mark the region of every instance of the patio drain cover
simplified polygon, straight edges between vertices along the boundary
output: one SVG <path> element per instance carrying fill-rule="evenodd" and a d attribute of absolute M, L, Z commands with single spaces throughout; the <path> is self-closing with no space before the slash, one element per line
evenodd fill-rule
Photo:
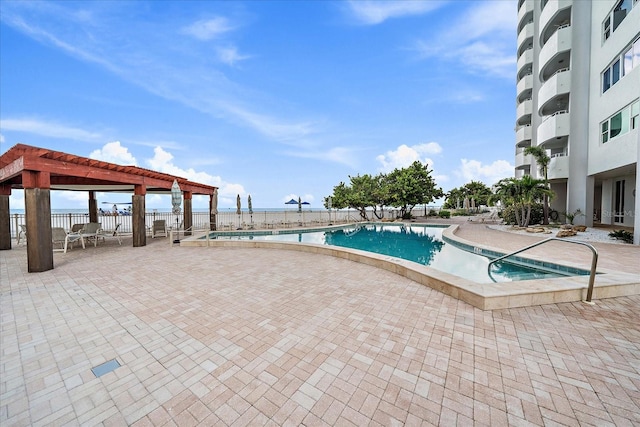
<path fill-rule="evenodd" d="M 96 366 L 91 369 L 95 376 L 99 377 L 112 371 L 121 366 L 117 360 L 113 359 Z"/>

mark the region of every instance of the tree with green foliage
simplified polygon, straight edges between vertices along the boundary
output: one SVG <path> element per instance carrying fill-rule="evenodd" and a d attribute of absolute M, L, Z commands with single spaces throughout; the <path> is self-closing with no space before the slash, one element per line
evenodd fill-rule
<path fill-rule="evenodd" d="M 462 203 L 465 198 L 474 198 L 477 206 L 484 205 L 489 205 L 489 200 L 493 194 L 490 188 L 483 183 L 478 181 L 472 181 L 458 188 L 454 188 L 447 193 L 443 208 L 450 209 L 456 209 L 460 203 Z"/>
<path fill-rule="evenodd" d="M 504 206 L 513 206 L 515 210 L 515 215 L 517 226 L 526 227 L 530 224 L 532 206 L 543 199 L 545 195 L 552 193 L 546 186 L 543 180 L 538 180 L 533 178 L 528 174 L 519 179 L 515 178 L 506 178 L 499 181 L 494 187 L 494 197 L 501 201 Z"/>
<path fill-rule="evenodd" d="M 348 208 L 357 210 L 364 221 L 369 220 L 367 212 L 367 208 L 372 208 L 375 215 L 379 220 L 382 216 L 377 207 L 383 205 L 385 201 L 383 197 L 384 193 L 382 186 L 383 175 L 373 176 L 366 174 L 365 175 L 349 176 L 350 184 L 348 185 L 342 182 L 335 186 L 332 196 L 332 207 L 338 209 Z M 328 208 L 327 198 L 325 198 L 324 205 Z"/>
<path fill-rule="evenodd" d="M 387 175 L 384 180 L 385 184 L 385 193 L 388 197 L 387 201 L 390 206 L 400 208 L 400 214 L 403 218 L 407 216 L 416 205 L 423 204 L 428 204 L 443 196 L 444 194 L 441 188 L 437 187 L 435 182 L 427 165 L 423 164 L 419 161 L 415 161 L 410 166 L 400 169 L 396 169 Z"/>
<path fill-rule="evenodd" d="M 372 210 L 374 216 L 380 220 L 383 216 L 383 206 L 391 206 L 400 208 L 400 214 L 404 217 L 408 215 L 415 205 L 430 203 L 443 195 L 442 189 L 437 187 L 427 166 L 418 161 L 406 168 L 396 169 L 388 174 L 349 176 L 350 181 L 348 185 L 343 182 L 334 187 L 332 197 L 332 207 L 338 209 L 349 208 L 358 210 L 362 220 L 368 220 L 368 209 Z M 324 201 L 324 205 L 328 209 L 328 196 Z"/>
<path fill-rule="evenodd" d="M 550 162 L 551 158 L 547 154 L 546 150 L 541 147 L 537 146 L 529 146 L 524 151 L 525 154 L 533 156 L 544 178 L 545 187 L 549 188 L 548 173 L 548 166 Z M 545 195 L 543 202 L 543 225 L 549 225 L 549 195 Z M 554 192 L 550 195 L 553 196 Z"/>

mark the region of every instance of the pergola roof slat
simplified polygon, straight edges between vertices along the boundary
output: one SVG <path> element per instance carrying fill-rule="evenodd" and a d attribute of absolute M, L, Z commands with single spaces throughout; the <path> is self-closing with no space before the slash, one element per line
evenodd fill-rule
<path fill-rule="evenodd" d="M 72 190 L 78 190 L 78 186 L 86 187 L 87 190 L 99 190 L 100 183 L 108 182 L 112 184 L 123 185 L 143 185 L 147 188 L 153 188 L 154 192 L 163 191 L 170 194 L 172 182 L 177 180 L 182 190 L 194 194 L 213 195 L 216 187 L 204 184 L 192 182 L 184 178 L 130 165 L 120 165 L 61 152 L 21 144 L 17 144 L 6 152 L 0 157 L 0 184 L 10 184 L 12 188 L 23 188 L 20 173 L 24 171 L 49 172 L 52 177 L 73 177 L 68 181 L 74 183 Z M 65 189 L 60 187 L 66 181 L 61 178 L 56 178 L 58 189 Z"/>

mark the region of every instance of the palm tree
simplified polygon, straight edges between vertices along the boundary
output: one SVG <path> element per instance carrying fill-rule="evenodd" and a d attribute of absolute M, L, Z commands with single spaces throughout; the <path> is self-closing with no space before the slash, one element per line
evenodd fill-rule
<path fill-rule="evenodd" d="M 517 224 L 521 227 L 527 227 L 530 221 L 532 205 L 537 201 L 553 193 L 547 188 L 543 180 L 538 180 L 533 178 L 528 174 L 519 179 L 513 178 L 506 178 L 501 180 L 494 186 L 495 196 L 501 200 L 504 205 L 513 205 Z"/>
<path fill-rule="evenodd" d="M 525 149 L 523 153 L 533 156 L 540 170 L 544 177 L 544 181 L 545 187 L 549 188 L 548 177 L 548 166 L 550 162 L 551 158 L 547 155 L 546 150 L 538 146 L 530 146 Z M 543 203 L 543 225 L 549 225 L 549 195 L 544 194 Z"/>

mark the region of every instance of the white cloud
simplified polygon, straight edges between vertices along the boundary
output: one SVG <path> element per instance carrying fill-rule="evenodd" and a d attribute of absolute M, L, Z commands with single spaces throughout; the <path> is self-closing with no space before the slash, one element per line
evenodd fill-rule
<path fill-rule="evenodd" d="M 214 176 L 204 172 L 195 171 L 193 168 L 183 169 L 177 166 L 173 162 L 174 156 L 160 147 L 154 148 L 154 156 L 146 161 L 150 168 L 157 171 L 185 178 L 192 181 L 218 187 L 221 204 L 232 202 L 235 206 L 235 198 L 238 193 L 243 197 L 246 193 L 243 186 L 241 184 L 225 182 L 220 176 Z"/>
<path fill-rule="evenodd" d="M 379 155 L 375 158 L 381 165 L 379 169 L 383 172 L 390 172 L 397 168 L 403 168 L 409 166 L 415 161 L 419 161 L 424 164 L 428 164 L 432 170 L 433 168 L 433 161 L 429 158 L 425 156 L 429 155 L 438 154 L 442 152 L 441 146 L 435 142 L 417 144 L 410 147 L 404 144 L 400 145 L 397 149 L 388 151 L 384 154 Z"/>
<path fill-rule="evenodd" d="M 446 2 L 433 0 L 427 1 L 422 1 L 418 0 L 408 1 L 388 0 L 390 1 L 376 0 L 350 0 L 347 4 L 349 12 L 355 17 L 358 22 L 367 25 L 374 25 L 379 24 L 391 18 L 395 18 L 405 16 L 424 14 L 441 6 Z"/>
<path fill-rule="evenodd" d="M 415 48 L 421 57 L 439 57 L 447 61 L 459 62 L 464 68 L 476 73 L 484 73 L 512 79 L 515 73 L 516 58 L 514 47 L 516 36 L 517 15 L 516 10 L 517 6 L 515 1 L 493 0 L 495 1 L 472 2 L 473 6 L 458 19 L 449 23 L 448 30 L 437 32 L 437 36 L 433 39 L 417 41 Z"/>
<path fill-rule="evenodd" d="M 127 148 L 121 145 L 120 141 L 115 141 L 105 144 L 102 148 L 92 151 L 89 155 L 90 158 L 112 163 L 124 165 L 137 165 L 137 161 Z"/>
<path fill-rule="evenodd" d="M 472 181 L 479 181 L 484 183 L 488 186 L 491 186 L 503 178 L 514 176 L 514 165 L 505 160 L 497 160 L 490 164 L 483 165 L 480 161 L 474 160 L 470 160 L 462 158 L 460 167 L 456 170 L 456 174 L 462 178 L 463 178 L 465 183 Z"/>
<path fill-rule="evenodd" d="M 226 104 L 225 108 L 231 115 L 248 125 L 260 133 L 281 142 L 291 142 L 298 141 L 304 137 L 314 133 L 313 123 L 309 122 L 293 123 L 286 123 L 272 117 L 250 111 L 236 105 Z"/>
<path fill-rule="evenodd" d="M 1 133 L 0 136 L 0 143 L 4 143 L 5 141 L 5 139 L 3 135 Z"/>
<path fill-rule="evenodd" d="M 231 24 L 227 18 L 218 16 L 207 20 L 199 20 L 188 26 L 183 28 L 182 32 L 203 41 L 207 41 L 218 37 L 235 29 L 235 27 Z"/>
<path fill-rule="evenodd" d="M 171 44 L 173 34 L 165 33 L 166 23 L 149 22 L 143 27 L 128 26 L 126 20 L 121 21 L 121 25 L 95 31 L 93 26 L 72 16 L 73 9 L 63 2 L 42 4 L 32 8 L 30 2 L 11 2 L 3 7 L 2 21 L 17 30 L 45 44 L 51 45 L 80 60 L 98 64 L 123 79 L 140 87 L 153 94 L 182 104 L 218 119 L 223 119 L 241 126 L 251 128 L 264 136 L 277 142 L 294 144 L 302 136 L 317 132 L 308 121 L 279 117 L 274 114 L 263 114 L 259 111 L 274 111 L 271 107 L 264 105 L 262 94 L 230 79 L 218 69 L 212 68 L 210 63 L 211 47 L 207 45 L 185 43 L 184 49 L 178 50 L 167 49 Z M 236 24 L 223 17 L 215 17 L 210 19 L 197 21 L 180 31 L 200 40 L 208 40 L 218 38 L 236 28 Z M 247 58 L 234 48 L 222 47 L 219 59 L 229 65 Z"/>
<path fill-rule="evenodd" d="M 0 122 L 0 128 L 4 131 L 17 131 L 35 134 L 52 138 L 71 139 L 79 141 L 92 142 L 98 141 L 102 136 L 98 133 L 92 132 L 77 128 L 57 123 L 33 119 L 2 119 Z"/>
<path fill-rule="evenodd" d="M 241 55 L 235 46 L 228 46 L 226 47 L 220 47 L 216 48 L 217 53 L 218 55 L 218 59 L 223 63 L 228 65 L 233 66 L 238 62 L 250 58 L 250 56 L 246 55 Z"/>
<path fill-rule="evenodd" d="M 334 148 L 320 149 L 306 149 L 303 151 L 286 151 L 284 154 L 294 157 L 320 160 L 342 164 L 353 168 L 358 163 L 355 155 L 356 149 L 345 147 L 332 147 Z"/>

